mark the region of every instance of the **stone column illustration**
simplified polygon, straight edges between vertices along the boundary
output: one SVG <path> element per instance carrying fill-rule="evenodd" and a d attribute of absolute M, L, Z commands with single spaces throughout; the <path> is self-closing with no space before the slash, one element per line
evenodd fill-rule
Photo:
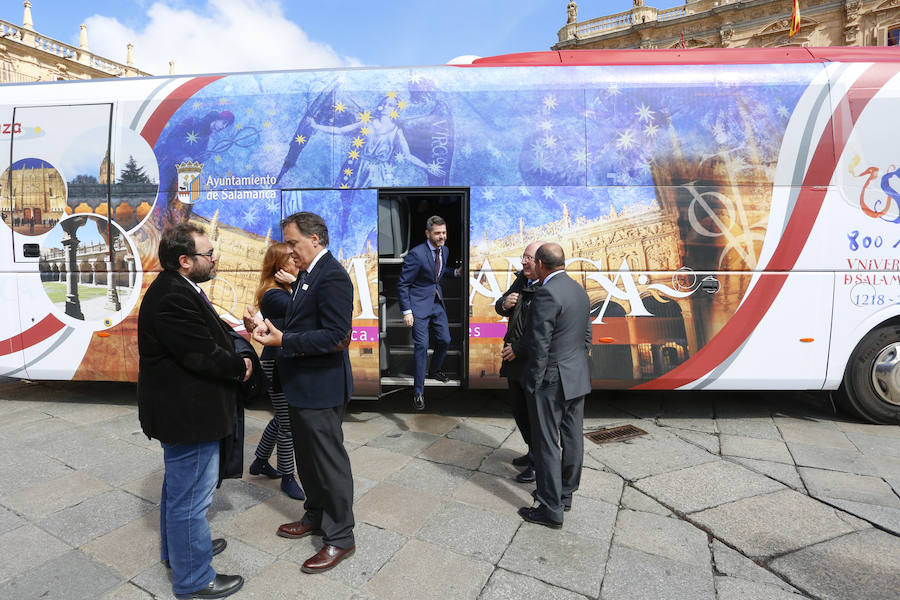
<path fill-rule="evenodd" d="M 65 313 L 74 318 L 85 320 L 81 308 L 78 289 L 80 274 L 77 256 L 79 241 L 76 234 L 78 229 L 86 223 L 88 217 L 73 217 L 62 222 L 61 226 L 65 234 L 61 242 L 66 251 L 66 257 L 68 266 L 67 273 L 67 288 Z"/>

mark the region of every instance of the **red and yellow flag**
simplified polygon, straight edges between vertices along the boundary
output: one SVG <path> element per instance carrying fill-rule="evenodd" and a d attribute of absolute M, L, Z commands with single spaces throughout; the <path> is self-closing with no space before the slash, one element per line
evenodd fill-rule
<path fill-rule="evenodd" d="M 799 30 L 800 26 L 800 17 L 799 0 L 793 0 L 793 6 L 790 25 L 789 32 L 789 37 L 793 37 Z"/>

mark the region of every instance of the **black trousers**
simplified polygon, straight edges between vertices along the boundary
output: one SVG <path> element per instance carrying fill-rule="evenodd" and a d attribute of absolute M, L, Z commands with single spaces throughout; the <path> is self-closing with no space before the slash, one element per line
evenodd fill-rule
<path fill-rule="evenodd" d="M 534 458 L 531 448 L 531 428 L 528 411 L 528 406 L 525 391 L 518 377 L 511 376 L 507 378 L 509 391 L 507 401 L 515 422 L 525 442 L 529 447 L 529 454 L 534 462 Z"/>
<path fill-rule="evenodd" d="M 299 478 L 306 494 L 304 523 L 323 531 L 323 542 L 340 548 L 348 548 L 355 545 L 353 530 L 355 523 L 352 510 L 353 498 L 353 484 L 350 461 L 343 444 L 342 420 L 345 412 L 345 405 L 333 408 L 317 409 L 290 407 L 289 412 Z"/>
<path fill-rule="evenodd" d="M 563 521 L 564 506 L 572 504 L 572 495 L 579 487 L 583 462 L 583 432 L 584 396 L 566 400 L 562 390 L 561 382 L 557 381 L 549 385 L 538 389 L 533 396 L 528 395 L 528 407 L 532 425 L 532 454 L 535 461 L 536 479 L 535 499 L 545 506 L 555 520 Z"/>

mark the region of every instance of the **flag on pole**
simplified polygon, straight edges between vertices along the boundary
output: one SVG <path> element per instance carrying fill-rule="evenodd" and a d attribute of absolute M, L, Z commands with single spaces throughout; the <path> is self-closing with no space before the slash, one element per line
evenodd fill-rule
<path fill-rule="evenodd" d="M 681 37 L 681 46 L 682 48 L 686 48 L 684 34 L 684 33 L 682 30 Z"/>
<path fill-rule="evenodd" d="M 793 0 L 793 6 L 790 24 L 789 34 L 789 38 L 796 34 L 799 30 L 800 26 L 800 17 L 799 0 Z"/>

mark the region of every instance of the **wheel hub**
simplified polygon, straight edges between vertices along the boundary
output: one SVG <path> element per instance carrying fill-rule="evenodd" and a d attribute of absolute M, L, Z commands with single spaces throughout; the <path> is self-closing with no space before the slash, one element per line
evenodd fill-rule
<path fill-rule="evenodd" d="M 871 378 L 874 389 L 881 399 L 890 404 L 900 407 L 900 342 L 894 342 L 883 349 L 877 356 L 873 362 Z"/>

